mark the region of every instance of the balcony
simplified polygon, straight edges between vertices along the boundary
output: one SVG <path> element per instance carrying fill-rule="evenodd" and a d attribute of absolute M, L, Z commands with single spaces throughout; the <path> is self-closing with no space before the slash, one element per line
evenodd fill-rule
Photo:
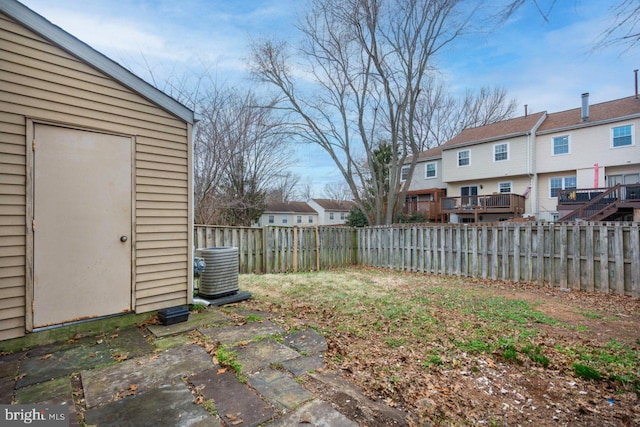
<path fill-rule="evenodd" d="M 442 212 L 446 214 L 487 214 L 498 213 L 512 214 L 517 217 L 524 213 L 525 205 L 525 197 L 521 195 L 510 193 L 499 193 L 501 194 L 485 195 L 450 197 L 446 197 L 442 199 Z"/>
<path fill-rule="evenodd" d="M 442 213 L 441 209 L 442 205 L 441 200 L 445 193 L 445 189 L 428 189 L 426 190 L 416 190 L 408 192 L 403 208 L 403 214 L 406 216 L 418 215 L 423 217 L 430 222 L 443 222 L 447 219 Z"/>
<path fill-rule="evenodd" d="M 621 184 L 608 188 L 571 189 L 558 191 L 558 200 L 557 209 L 561 216 L 560 221 L 586 220 L 591 221 L 614 220 L 633 218 L 633 209 L 640 209 L 640 183 L 636 184 Z"/>

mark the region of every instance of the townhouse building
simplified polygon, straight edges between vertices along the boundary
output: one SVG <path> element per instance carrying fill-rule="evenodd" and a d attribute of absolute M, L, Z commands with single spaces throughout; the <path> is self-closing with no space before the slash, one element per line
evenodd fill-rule
<path fill-rule="evenodd" d="M 491 222 L 526 217 L 550 221 L 582 219 L 587 220 L 640 220 L 640 153 L 636 133 L 640 123 L 640 100 L 637 95 L 592 105 L 589 104 L 589 94 L 583 94 L 581 105 L 576 108 L 554 113 L 538 112 L 484 126 L 466 129 L 439 148 L 441 152 L 440 159 L 433 149 L 419 155 L 424 162 L 420 161 L 412 179 L 405 207 L 407 211 L 415 207 L 415 197 L 435 188 L 421 175 L 429 161 L 441 176 L 440 188 L 447 193 L 440 200 L 441 213 L 449 222 Z"/>
<path fill-rule="evenodd" d="M 419 215 L 428 221 L 437 222 L 441 222 L 447 217 L 442 213 L 441 204 L 441 199 L 446 195 L 446 185 L 443 180 L 442 165 L 442 147 L 436 147 L 418 154 L 418 158 L 412 179 L 407 194 L 403 212 L 406 216 Z M 410 166 L 407 165 L 402 167 L 401 176 L 402 181 L 406 181 Z"/>
<path fill-rule="evenodd" d="M 254 226 L 258 227 L 269 226 L 314 226 L 319 224 L 319 214 L 310 205 L 305 202 L 270 202 L 267 207 L 259 219 L 255 222 Z"/>
<path fill-rule="evenodd" d="M 323 199 L 315 198 L 310 200 L 307 202 L 318 214 L 318 225 L 342 225 L 346 223 L 350 210 L 355 204 L 354 202 L 328 199 Z"/>
<path fill-rule="evenodd" d="M 536 162 L 538 197 L 537 210 L 532 212 L 537 218 L 554 221 L 565 219 L 608 220 L 633 220 L 634 206 L 640 203 L 640 150 L 635 135 L 640 124 L 640 99 L 634 96 L 592 105 L 588 102 L 589 95 L 585 93 L 582 98 L 582 107 L 556 113 L 549 114 L 538 130 L 536 136 Z M 597 197 L 602 201 L 597 211 L 604 209 L 608 214 L 603 216 L 595 211 L 567 218 L 569 214 L 590 202 Z"/>

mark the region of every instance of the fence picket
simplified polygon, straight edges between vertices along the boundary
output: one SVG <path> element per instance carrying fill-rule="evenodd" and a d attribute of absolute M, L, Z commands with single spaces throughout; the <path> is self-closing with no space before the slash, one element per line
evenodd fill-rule
<path fill-rule="evenodd" d="M 524 224 L 474 225 L 424 225 L 371 227 L 360 229 L 344 227 L 265 227 L 261 229 L 241 227 L 199 226 L 194 227 L 194 243 L 197 248 L 220 246 L 234 246 L 239 248 L 240 273 L 279 273 L 295 271 L 309 271 L 343 267 L 355 264 L 431 274 L 440 274 L 532 282 L 565 288 L 640 296 L 640 231 L 637 222 L 631 225 L 599 223 L 561 224 Z"/>

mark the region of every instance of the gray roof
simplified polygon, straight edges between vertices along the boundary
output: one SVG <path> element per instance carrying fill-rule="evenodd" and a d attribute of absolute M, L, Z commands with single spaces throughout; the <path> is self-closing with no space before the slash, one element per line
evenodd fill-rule
<path fill-rule="evenodd" d="M 194 112 L 171 97 L 143 80 L 120 65 L 73 36 L 22 4 L 14 0 L 0 0 L 0 11 L 34 32 L 91 66 L 114 79 L 128 88 L 172 114 L 188 123 L 194 124 Z"/>

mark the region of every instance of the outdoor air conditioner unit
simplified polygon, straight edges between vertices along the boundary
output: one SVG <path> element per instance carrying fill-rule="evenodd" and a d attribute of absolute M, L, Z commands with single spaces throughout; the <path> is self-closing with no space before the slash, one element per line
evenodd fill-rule
<path fill-rule="evenodd" d="M 204 298 L 220 298 L 236 294 L 239 290 L 238 280 L 239 268 L 239 261 L 238 248 L 234 247 L 212 247 L 210 248 L 203 248 L 196 251 L 197 256 L 204 259 L 206 266 L 200 278 L 198 296 Z"/>

